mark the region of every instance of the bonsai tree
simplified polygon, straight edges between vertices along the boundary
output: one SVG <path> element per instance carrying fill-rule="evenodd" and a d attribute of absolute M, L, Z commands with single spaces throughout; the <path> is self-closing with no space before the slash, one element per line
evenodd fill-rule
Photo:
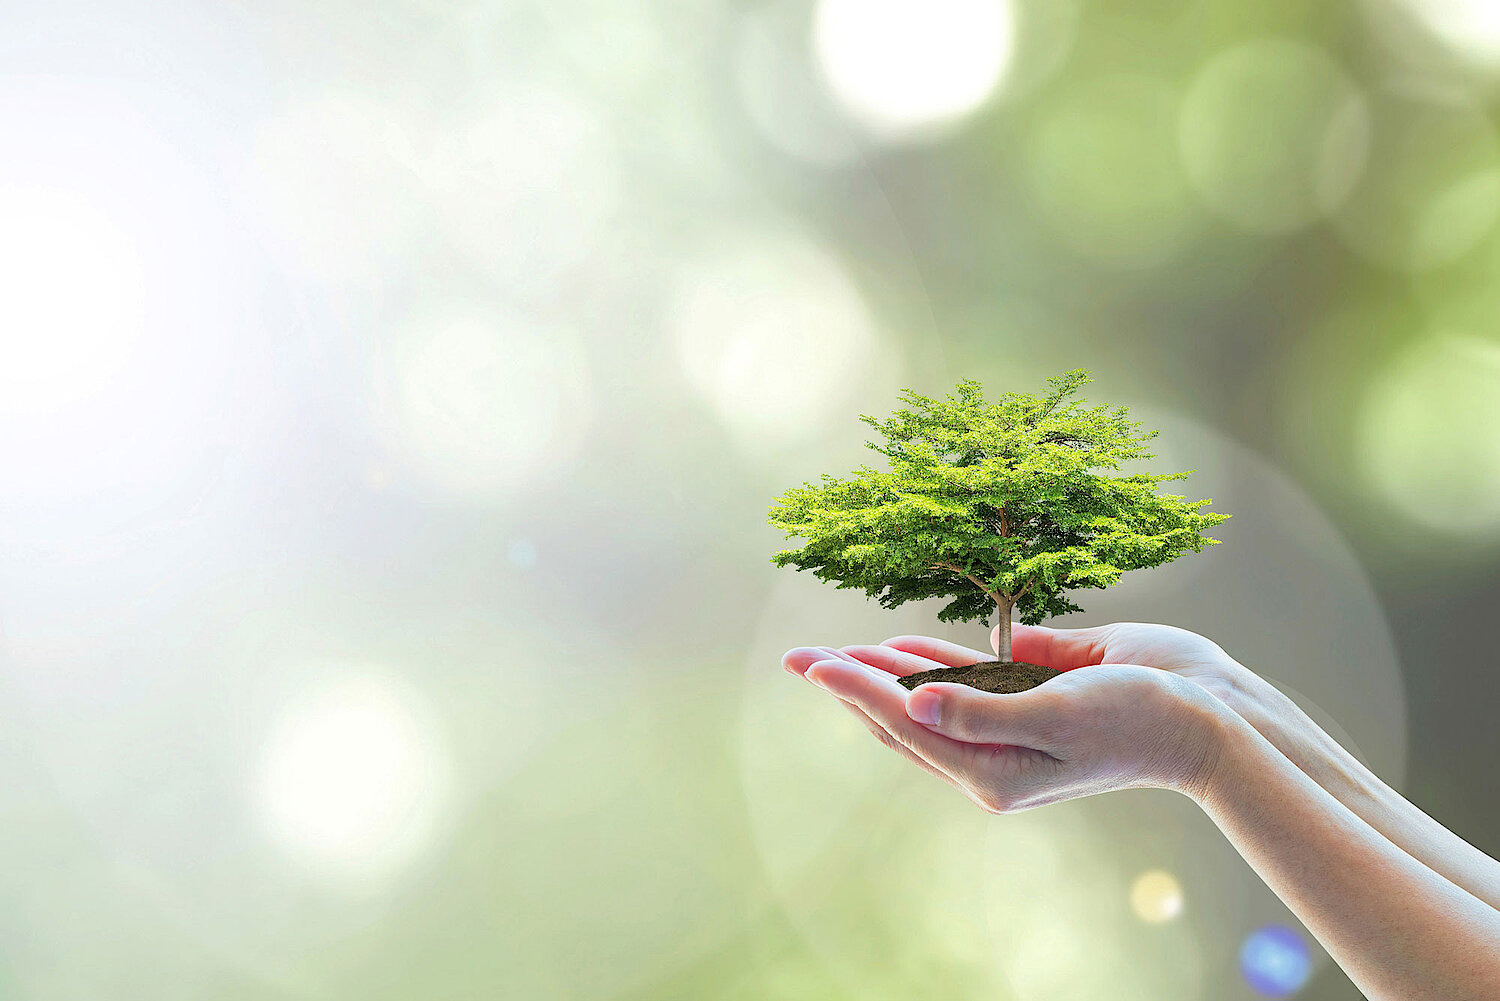
<path fill-rule="evenodd" d="M 1046 395 L 1008 393 L 988 403 L 977 380 L 960 381 L 956 394 L 939 401 L 903 390 L 904 408 L 885 421 L 861 415 L 885 440 L 865 444 L 889 459 L 889 473 L 863 466 L 847 480 L 824 474 L 821 483 L 794 487 L 778 498 L 768 517 L 772 525 L 806 542 L 771 557 L 776 566 L 792 565 L 845 588 L 861 588 L 887 608 L 931 597 L 952 598 L 937 616 L 942 621 L 998 620 L 997 662 L 925 673 L 921 680 L 959 681 L 990 690 L 1021 690 L 1051 677 L 1051 669 L 1014 664 L 1010 640 L 1013 612 L 1026 624 L 1082 609 L 1068 598 L 1071 591 L 1114 585 L 1126 571 L 1160 565 L 1219 541 L 1200 534 L 1229 516 L 1198 510 L 1212 502 L 1156 493 L 1158 483 L 1185 478 L 1189 473 L 1115 475 L 1124 461 L 1154 458 L 1145 444 L 1158 433 L 1127 419 L 1126 408 L 1087 407 L 1073 396 L 1092 379 L 1081 368 L 1050 379 Z"/>

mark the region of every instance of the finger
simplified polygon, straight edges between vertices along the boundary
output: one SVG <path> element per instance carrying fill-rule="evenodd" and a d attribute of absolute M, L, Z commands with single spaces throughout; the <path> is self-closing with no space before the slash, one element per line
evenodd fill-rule
<path fill-rule="evenodd" d="M 855 662 L 855 658 L 830 647 L 797 647 L 790 650 L 782 657 L 783 667 L 790 673 L 804 675 L 811 665 L 819 660 L 834 658 Z"/>
<path fill-rule="evenodd" d="M 873 735 L 884 745 L 891 748 L 937 777 L 949 783 L 974 804 L 987 812 L 993 812 L 993 805 L 982 795 L 974 790 L 966 777 L 974 772 L 977 759 L 989 759 L 996 748 L 986 745 L 967 743 L 957 743 L 953 750 L 957 752 L 957 759 L 938 763 L 928 758 L 928 751 L 913 748 L 906 741 L 920 739 L 914 734 L 906 738 L 893 734 L 856 704 L 836 695 L 836 700 L 863 722 Z M 828 677 L 821 669 L 814 673 L 815 683 L 826 681 Z M 840 666 L 829 663 L 828 668 Z"/>
<path fill-rule="evenodd" d="M 973 753 L 971 746 L 925 727 L 910 718 L 906 710 L 907 692 L 893 676 L 878 669 L 853 665 L 841 660 L 824 660 L 811 665 L 806 676 L 838 698 L 855 705 L 896 740 L 935 766 L 955 777 L 965 774 Z"/>
<path fill-rule="evenodd" d="M 883 645 L 853 645 L 844 647 L 843 652 L 851 655 L 864 663 L 899 677 L 948 666 L 944 663 L 930 659 L 924 656 L 895 649 L 882 644 Z"/>
<path fill-rule="evenodd" d="M 998 694 L 984 692 L 966 685 L 939 682 L 920 685 L 911 694 L 906 706 L 909 717 L 931 731 L 955 740 L 978 744 L 1004 743 L 1051 752 L 1059 749 L 1057 737 L 1067 705 L 1056 690 L 1047 690 L 1046 684 L 1020 693 Z"/>
<path fill-rule="evenodd" d="M 982 652 L 941 639 L 917 635 L 903 635 L 883 641 L 882 646 L 905 652 L 934 662 L 934 667 L 958 667 L 996 659 L 993 652 Z"/>
<path fill-rule="evenodd" d="M 1012 650 L 1014 660 L 1050 667 L 1063 671 L 1102 663 L 1105 655 L 1109 626 L 1067 629 L 1028 625 L 1017 622 L 1012 624 Z M 998 645 L 998 625 L 991 633 L 992 644 Z"/>

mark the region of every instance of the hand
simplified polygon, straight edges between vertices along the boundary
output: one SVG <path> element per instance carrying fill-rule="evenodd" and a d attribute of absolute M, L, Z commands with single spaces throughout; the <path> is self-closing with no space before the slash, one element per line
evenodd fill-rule
<path fill-rule="evenodd" d="M 925 684 L 910 693 L 894 680 L 911 672 L 989 659 L 976 651 L 927 637 L 902 636 L 878 646 L 796 648 L 783 657 L 786 668 L 830 690 L 885 743 L 947 780 L 991 812 L 1009 812 L 1126 786 L 1161 785 L 1189 794 L 1369 997 L 1493 997 L 1500 976 L 1500 931 L 1494 861 L 1409 804 L 1328 737 L 1289 700 L 1210 641 L 1173 627 L 1124 623 L 1078 631 L 1015 626 L 1015 658 L 1062 669 L 1066 672 L 1025 693 L 994 695 L 954 684 Z M 1152 665 L 1110 663 L 1128 656 Z"/>
<path fill-rule="evenodd" d="M 861 663 L 852 651 L 799 647 L 785 655 L 784 666 L 829 691 L 855 713 L 881 741 L 950 783 L 990 813 L 1012 812 L 1114 789 L 1150 786 L 1170 788 L 1197 796 L 1217 758 L 1218 714 L 1225 711 L 1198 686 L 1162 671 L 1129 664 L 1097 665 L 1063 674 L 1030 691 L 999 696 L 956 684 L 930 682 L 908 693 L 894 678 L 934 666 L 928 659 L 905 653 L 887 668 Z"/>
<path fill-rule="evenodd" d="M 1164 670 L 1194 682 L 1241 715 L 1254 720 L 1256 704 L 1275 690 L 1210 639 L 1190 631 L 1165 624 L 1122 622 L 1086 628 L 1063 629 L 1012 623 L 1013 659 L 1066 671 L 1099 664 L 1135 664 Z M 917 670 L 964 665 L 995 658 L 995 653 L 984 653 L 937 638 L 911 635 L 894 637 L 877 646 L 847 646 L 844 651 L 865 663 L 904 674 Z M 892 650 L 926 659 L 924 668 L 891 654 Z M 991 631 L 991 646 L 998 645 L 998 626 Z"/>

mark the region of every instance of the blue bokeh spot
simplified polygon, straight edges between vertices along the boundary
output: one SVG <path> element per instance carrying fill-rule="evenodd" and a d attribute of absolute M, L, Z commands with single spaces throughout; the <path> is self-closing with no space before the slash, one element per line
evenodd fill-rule
<path fill-rule="evenodd" d="M 1282 925 L 1268 925 L 1247 936 L 1240 951 L 1240 964 L 1242 975 L 1249 986 L 1263 995 L 1271 997 L 1287 997 L 1295 993 L 1305 985 L 1311 975 L 1311 954 L 1308 945 L 1297 931 Z"/>

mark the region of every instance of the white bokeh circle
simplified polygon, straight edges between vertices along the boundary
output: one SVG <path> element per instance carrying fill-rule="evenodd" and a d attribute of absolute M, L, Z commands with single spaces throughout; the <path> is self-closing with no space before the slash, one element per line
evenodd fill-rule
<path fill-rule="evenodd" d="M 245 373 L 255 370 L 253 307 L 259 263 L 177 122 L 162 111 L 163 94 L 96 81 L 16 74 L 0 81 L 0 133 L 23 140 L 0 163 L 0 462 L 7 484 L 0 496 L 0 539 L 30 546 L 76 545 L 90 553 L 106 535 L 119 537 L 178 517 L 211 486 L 223 462 L 224 440 Z"/>
<path fill-rule="evenodd" d="M 815 241 L 794 232 L 751 232 L 723 241 L 716 250 L 685 263 L 676 275 L 666 308 L 666 322 L 683 376 L 705 406 L 716 413 L 747 449 L 758 450 L 810 438 L 882 361 L 882 349 L 867 302 L 841 262 Z"/>
<path fill-rule="evenodd" d="M 1423 61 L 1439 56 L 1450 64 L 1456 59 L 1461 67 L 1484 72 L 1500 71 L 1500 6 L 1489 0 L 1363 0 L 1366 16 L 1391 49 L 1401 57 Z M 1418 38 L 1427 41 L 1427 46 L 1413 45 Z"/>
<path fill-rule="evenodd" d="M 926 134 L 975 112 L 1001 83 L 1014 50 L 1015 16 L 1010 0 L 819 0 L 813 14 L 813 44 L 822 73 L 836 98 L 854 118 L 880 137 L 897 138 Z"/>
<path fill-rule="evenodd" d="M 385 878 L 416 853 L 430 836 L 449 790 L 451 763 L 415 694 L 367 672 L 352 671 L 294 699 L 282 710 L 267 734 L 253 790 L 255 810 L 270 838 L 287 853 L 321 875 L 361 881 Z"/>

